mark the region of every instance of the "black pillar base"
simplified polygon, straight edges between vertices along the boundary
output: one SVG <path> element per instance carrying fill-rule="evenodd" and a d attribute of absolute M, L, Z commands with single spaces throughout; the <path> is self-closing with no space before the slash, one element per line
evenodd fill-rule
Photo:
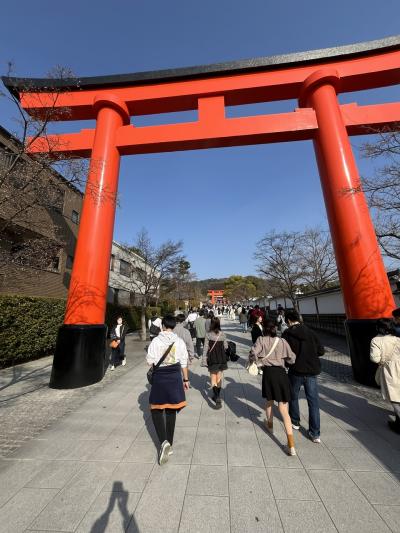
<path fill-rule="evenodd" d="M 375 376 L 377 365 L 370 361 L 370 340 L 377 335 L 376 328 L 376 319 L 349 319 L 345 321 L 346 334 L 349 347 L 354 379 L 362 384 L 378 388 L 378 386 L 375 381 Z"/>
<path fill-rule="evenodd" d="M 90 385 L 100 381 L 104 375 L 106 367 L 106 345 L 107 325 L 99 324 L 101 325 L 64 325 L 59 328 L 49 387 L 57 389 L 70 389 L 82 387 Z"/>

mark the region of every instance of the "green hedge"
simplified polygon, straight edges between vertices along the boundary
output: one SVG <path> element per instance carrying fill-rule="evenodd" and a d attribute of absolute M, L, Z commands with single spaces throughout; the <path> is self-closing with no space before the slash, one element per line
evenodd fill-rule
<path fill-rule="evenodd" d="M 0 368 L 53 353 L 55 346 L 58 328 L 62 325 L 65 311 L 65 299 L 46 298 L 11 295 L 0 295 Z M 106 317 L 106 323 L 110 327 L 115 323 L 117 316 L 122 315 L 130 330 L 137 331 L 140 327 L 141 308 L 137 307 L 129 308 L 111 304 L 107 304 Z M 160 315 L 161 307 L 151 307 L 146 310 L 147 319 L 155 312 Z"/>
<path fill-rule="evenodd" d="M 65 310 L 65 300 L 59 299 L 19 296 L 0 296 L 0 367 L 30 359 L 34 359 L 49 353 L 54 349 L 58 328 L 62 324 Z"/>

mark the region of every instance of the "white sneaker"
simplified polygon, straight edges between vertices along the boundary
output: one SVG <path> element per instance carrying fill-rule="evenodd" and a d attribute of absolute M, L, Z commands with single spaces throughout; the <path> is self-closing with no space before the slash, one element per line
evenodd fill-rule
<path fill-rule="evenodd" d="M 159 452 L 159 456 L 158 460 L 160 466 L 164 464 L 168 461 L 169 453 L 171 447 L 168 441 L 164 441 L 161 446 Z"/>
<path fill-rule="evenodd" d="M 320 444 L 321 442 L 321 441 L 320 437 L 312 437 L 310 434 L 309 436 L 313 443 L 317 443 Z"/>
<path fill-rule="evenodd" d="M 110 367 L 110 371 L 111 369 L 113 371 L 115 368 L 114 364 L 113 366 L 112 364 Z"/>
<path fill-rule="evenodd" d="M 168 453 L 169 456 L 173 455 L 174 451 L 173 453 L 173 450 L 171 446 Z"/>
<path fill-rule="evenodd" d="M 286 446 L 284 447 L 286 452 L 289 456 L 297 456 L 296 451 L 294 447 L 290 447 Z"/>
<path fill-rule="evenodd" d="M 126 364 L 126 359 L 125 357 L 122 361 L 122 366 L 125 366 Z"/>
<path fill-rule="evenodd" d="M 292 428 L 296 430 L 300 430 L 300 425 L 294 424 L 292 422 Z"/>

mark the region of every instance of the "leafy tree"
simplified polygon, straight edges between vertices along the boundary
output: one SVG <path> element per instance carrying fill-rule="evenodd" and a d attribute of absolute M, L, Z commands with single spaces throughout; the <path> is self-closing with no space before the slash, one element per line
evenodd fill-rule
<path fill-rule="evenodd" d="M 232 301 L 239 301 L 246 300 L 250 298 L 255 296 L 257 292 L 256 284 L 247 278 L 239 275 L 234 275 L 229 277 L 225 283 L 224 290 L 224 296 Z"/>

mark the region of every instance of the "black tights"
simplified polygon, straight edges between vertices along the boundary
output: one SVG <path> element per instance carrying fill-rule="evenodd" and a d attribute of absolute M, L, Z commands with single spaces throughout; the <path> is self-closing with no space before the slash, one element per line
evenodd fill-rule
<path fill-rule="evenodd" d="M 176 418 L 176 409 L 152 409 L 151 411 L 153 423 L 155 427 L 160 444 L 162 444 L 166 439 L 172 446 L 173 442 Z M 164 415 L 164 410 L 165 412 L 165 418 Z"/>

